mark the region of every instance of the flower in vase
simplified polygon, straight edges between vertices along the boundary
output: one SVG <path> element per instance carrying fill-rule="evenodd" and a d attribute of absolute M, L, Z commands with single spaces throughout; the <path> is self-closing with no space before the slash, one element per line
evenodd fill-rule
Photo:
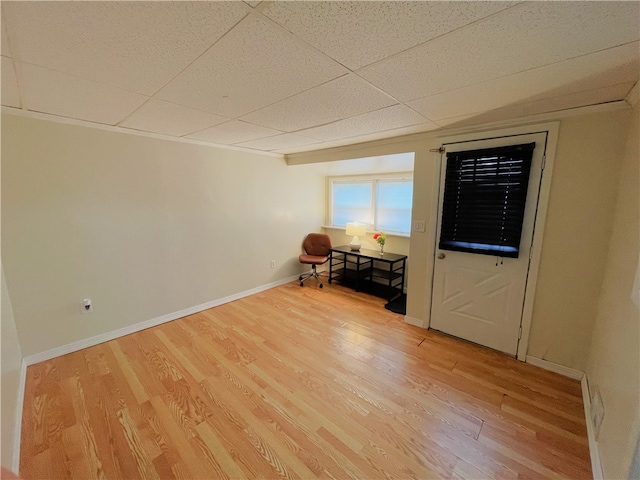
<path fill-rule="evenodd" d="M 373 239 L 381 246 L 384 246 L 386 241 L 386 233 L 382 232 L 381 233 L 377 233 L 373 235 Z"/>

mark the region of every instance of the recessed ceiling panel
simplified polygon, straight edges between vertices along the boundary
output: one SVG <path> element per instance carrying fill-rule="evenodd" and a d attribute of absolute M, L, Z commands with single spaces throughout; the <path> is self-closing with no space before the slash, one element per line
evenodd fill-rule
<path fill-rule="evenodd" d="M 379 132 L 421 123 L 426 123 L 427 119 L 413 110 L 403 105 L 396 105 L 335 122 L 330 124 L 305 130 L 299 131 L 298 133 L 310 137 L 328 141 Z"/>
<path fill-rule="evenodd" d="M 160 91 L 160 98 L 191 107 L 206 110 L 216 114 L 234 118 L 278 101 L 347 73 L 346 69 L 280 29 L 255 16 L 251 16 L 245 20 L 177 78 L 173 83 Z"/>
<path fill-rule="evenodd" d="M 16 77 L 14 62 L 10 59 L 6 57 L 1 57 L 1 101 L 2 105 L 19 108 L 21 107 L 20 94 Z"/>
<path fill-rule="evenodd" d="M 363 77 L 402 101 L 407 101 L 474 84 L 638 40 L 640 33 L 638 27 L 640 2 L 529 2 L 517 6 L 370 66 L 358 71 Z"/>
<path fill-rule="evenodd" d="M 409 105 L 425 116 L 436 121 L 447 118 L 496 109 L 515 103 L 526 102 L 545 97 L 557 97 L 563 94 L 579 91 L 593 90 L 601 87 L 628 82 L 634 83 L 638 80 L 640 69 L 639 44 L 635 42 L 624 46 L 618 47 L 508 76 L 412 101 Z"/>
<path fill-rule="evenodd" d="M 193 134 L 188 136 L 188 138 L 222 144 L 230 145 L 242 142 L 259 139 L 271 136 L 282 134 L 283 132 L 236 120 L 233 120 Z"/>
<path fill-rule="evenodd" d="M 251 141 L 238 144 L 238 146 L 256 149 L 266 151 L 278 150 L 296 147 L 306 145 L 316 144 L 321 143 L 317 140 L 295 134 L 284 134 Z"/>
<path fill-rule="evenodd" d="M 125 127 L 145 131 L 158 133 L 175 136 L 183 136 L 206 128 L 227 121 L 227 118 L 196 110 L 185 107 L 160 100 L 151 100 L 142 106 L 123 122 L 119 125 Z"/>
<path fill-rule="evenodd" d="M 30 110 L 77 119 L 111 125 L 115 125 L 141 105 L 148 98 L 132 92 L 86 80 L 59 72 L 28 64 L 21 64 L 24 91 L 23 98 L 24 107 Z"/>
<path fill-rule="evenodd" d="M 429 40 L 512 6 L 516 2 L 442 2 L 426 1 L 422 2 L 386 1 L 375 2 L 347 1 L 324 1 L 308 2 L 282 1 L 269 3 L 262 13 L 269 17 L 312 45 L 351 69 L 356 69 Z"/>
<path fill-rule="evenodd" d="M 289 98 L 280 102 L 247 115 L 243 119 L 247 121 L 268 127 L 290 132 L 332 122 L 378 109 L 395 104 L 396 100 L 370 85 L 354 74 L 350 74 Z"/>
<path fill-rule="evenodd" d="M 2 7 L 7 23 L 13 54 L 21 60 L 89 79 L 146 94 L 151 95 L 193 61 L 241 19 L 246 13 L 246 8 L 238 2 L 55 2 L 3 2 Z"/>

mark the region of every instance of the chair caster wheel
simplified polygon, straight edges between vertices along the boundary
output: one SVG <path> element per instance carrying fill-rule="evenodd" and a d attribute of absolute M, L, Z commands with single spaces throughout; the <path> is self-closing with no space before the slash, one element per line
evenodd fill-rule
<path fill-rule="evenodd" d="M 304 285 L 302 281 L 298 284 L 302 287 Z"/>
<path fill-rule="evenodd" d="M 323 284 L 320 284 L 319 287 L 320 288 L 322 289 L 323 288 Z"/>

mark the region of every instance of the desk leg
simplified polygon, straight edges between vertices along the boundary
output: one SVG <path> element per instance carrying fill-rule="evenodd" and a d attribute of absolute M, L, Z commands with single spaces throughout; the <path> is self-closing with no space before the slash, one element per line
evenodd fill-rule
<path fill-rule="evenodd" d="M 330 266 L 328 282 L 330 285 L 332 282 L 333 264 L 333 252 L 330 252 L 329 260 Z"/>

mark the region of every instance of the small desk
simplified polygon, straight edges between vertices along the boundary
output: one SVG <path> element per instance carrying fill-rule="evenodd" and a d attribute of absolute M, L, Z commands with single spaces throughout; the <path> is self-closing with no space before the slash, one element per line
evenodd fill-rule
<path fill-rule="evenodd" d="M 331 248 L 329 278 L 329 284 L 336 280 L 343 284 L 352 285 L 356 291 L 367 290 L 374 294 L 385 297 L 390 301 L 397 296 L 403 294 L 405 280 L 406 262 L 407 256 L 393 253 L 385 252 L 382 256 L 378 250 L 364 249 L 355 252 L 347 245 Z"/>

